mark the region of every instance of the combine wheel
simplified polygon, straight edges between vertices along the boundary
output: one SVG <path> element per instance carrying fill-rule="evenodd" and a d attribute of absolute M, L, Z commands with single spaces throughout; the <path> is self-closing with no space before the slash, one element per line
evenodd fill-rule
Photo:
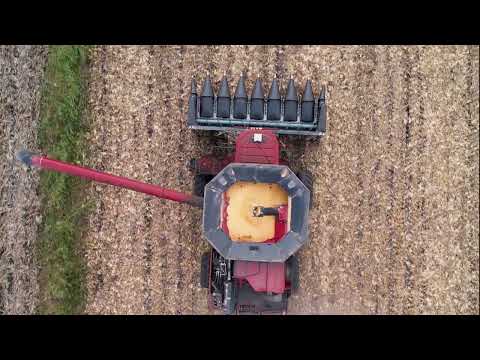
<path fill-rule="evenodd" d="M 209 268 L 210 256 L 210 252 L 205 252 L 202 256 L 201 261 L 200 282 L 201 287 L 204 288 L 208 288 L 209 286 Z"/>
<path fill-rule="evenodd" d="M 291 293 L 295 293 L 298 290 L 299 286 L 299 265 L 298 258 L 294 255 L 287 260 L 286 265 L 286 275 L 287 281 L 289 281 L 291 285 Z"/>
<path fill-rule="evenodd" d="M 313 201 L 313 189 L 314 179 L 312 174 L 310 171 L 306 170 L 307 171 L 300 171 L 297 175 L 304 185 L 309 189 L 310 193 L 310 207 L 312 207 Z"/>
<path fill-rule="evenodd" d="M 204 195 L 204 189 L 209 180 L 210 176 L 202 174 L 196 174 L 194 178 L 193 190 L 193 194 L 197 196 L 203 197 Z"/>

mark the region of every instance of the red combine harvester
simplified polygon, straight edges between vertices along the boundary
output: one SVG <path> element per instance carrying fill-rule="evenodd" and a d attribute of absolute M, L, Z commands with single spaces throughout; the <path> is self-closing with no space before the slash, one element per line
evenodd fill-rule
<path fill-rule="evenodd" d="M 299 288 L 299 265 L 295 253 L 308 241 L 308 216 L 312 193 L 313 179 L 309 171 L 293 173 L 286 160 L 281 158 L 278 136 L 295 135 L 319 137 L 325 133 L 326 117 L 325 91 L 323 87 L 318 98 L 314 98 L 311 84 L 308 80 L 302 98 L 298 98 L 293 80 L 289 80 L 286 97 L 280 96 L 278 81 L 274 79 L 268 97 L 264 97 L 261 82 L 257 79 L 251 96 L 246 96 L 244 77 L 240 78 L 234 97 L 230 96 L 227 79 L 223 77 L 218 95 L 214 95 L 211 79 L 207 75 L 201 96 L 197 96 L 195 80 L 192 80 L 192 90 L 189 101 L 188 126 L 193 129 L 237 134 L 234 152 L 219 158 L 211 155 L 191 160 L 190 167 L 194 174 L 194 185 L 193 194 L 187 194 L 35 155 L 25 150 L 18 153 L 18 158 L 27 165 L 80 177 L 133 190 L 161 198 L 189 204 L 203 209 L 203 232 L 212 249 L 202 255 L 200 285 L 208 290 L 209 304 L 212 309 L 220 309 L 226 314 L 252 313 L 256 314 L 271 313 L 286 314 L 289 296 Z"/>

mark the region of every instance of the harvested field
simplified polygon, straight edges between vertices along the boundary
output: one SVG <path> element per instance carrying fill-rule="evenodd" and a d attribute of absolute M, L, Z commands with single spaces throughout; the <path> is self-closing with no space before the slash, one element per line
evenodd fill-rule
<path fill-rule="evenodd" d="M 38 151 L 37 140 L 37 132 L 41 81 L 47 56 L 47 46 L 0 46 L 0 215 L 0 314 L 32 314 L 37 304 L 39 290 L 37 281 L 38 263 L 35 254 L 35 244 L 39 219 L 40 205 L 36 190 L 38 186 L 39 176 L 37 172 L 27 172 L 15 163 L 15 152 L 23 147 Z"/>
<path fill-rule="evenodd" d="M 95 48 L 92 58 L 91 81 L 89 100 L 93 123 L 90 138 L 92 155 L 87 165 L 109 172 L 159 184 L 183 191 L 191 191 L 193 179 L 186 166 L 188 160 L 207 151 L 210 144 L 185 127 L 191 76 L 209 70 L 217 81 L 226 70 L 233 90 L 240 71 L 246 71 L 249 90 L 257 73 L 267 87 L 275 72 L 284 81 L 292 73 L 302 88 L 307 77 L 312 78 L 317 95 L 319 82 L 326 83 L 328 111 L 327 136 L 294 151 L 298 165 L 310 169 L 315 175 L 315 200 L 310 217 L 310 243 L 300 251 L 300 293 L 291 299 L 289 312 L 305 314 L 345 313 L 368 314 L 479 314 L 479 48 L 464 46 L 423 46 L 401 47 L 369 46 L 209 46 L 107 47 Z M 90 217 L 85 242 L 88 270 L 88 313 L 117 314 L 207 314 L 206 292 L 198 286 L 201 253 L 209 248 L 201 233 L 201 211 L 185 205 L 156 199 L 126 190 L 92 184 L 88 192 L 97 205 Z"/>

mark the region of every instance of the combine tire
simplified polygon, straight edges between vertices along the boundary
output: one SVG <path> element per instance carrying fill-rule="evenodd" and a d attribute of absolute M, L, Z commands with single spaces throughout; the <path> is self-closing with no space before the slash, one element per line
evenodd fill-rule
<path fill-rule="evenodd" d="M 200 284 L 202 288 L 208 288 L 209 286 L 209 270 L 210 252 L 207 252 L 202 255 L 201 262 L 200 280 Z"/>
<path fill-rule="evenodd" d="M 291 289 L 290 293 L 294 293 L 298 290 L 299 286 L 299 266 L 298 259 L 296 256 L 292 256 L 287 260 L 286 265 L 286 275 L 287 281 L 291 282 L 290 283 Z"/>
<path fill-rule="evenodd" d="M 297 175 L 304 185 L 309 189 L 310 193 L 310 207 L 312 207 L 313 201 L 313 187 L 314 179 L 312 174 L 310 171 L 306 170 L 307 171 L 300 171 Z"/>
<path fill-rule="evenodd" d="M 208 175 L 198 174 L 194 176 L 193 193 L 193 194 L 197 196 L 203 197 L 204 195 L 204 189 L 209 180 Z"/>

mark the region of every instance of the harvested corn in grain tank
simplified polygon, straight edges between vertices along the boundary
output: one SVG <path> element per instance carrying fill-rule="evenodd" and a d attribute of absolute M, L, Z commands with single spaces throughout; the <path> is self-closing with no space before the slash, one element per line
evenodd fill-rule
<path fill-rule="evenodd" d="M 288 197 L 286 192 L 278 184 L 243 182 L 240 181 L 231 186 L 227 191 L 227 195 L 229 200 L 227 211 L 228 216 L 227 221 L 230 236 L 233 241 L 254 242 L 263 242 L 274 237 L 275 233 L 275 216 L 254 217 L 253 210 L 256 206 L 271 207 L 279 207 L 288 203 Z"/>

